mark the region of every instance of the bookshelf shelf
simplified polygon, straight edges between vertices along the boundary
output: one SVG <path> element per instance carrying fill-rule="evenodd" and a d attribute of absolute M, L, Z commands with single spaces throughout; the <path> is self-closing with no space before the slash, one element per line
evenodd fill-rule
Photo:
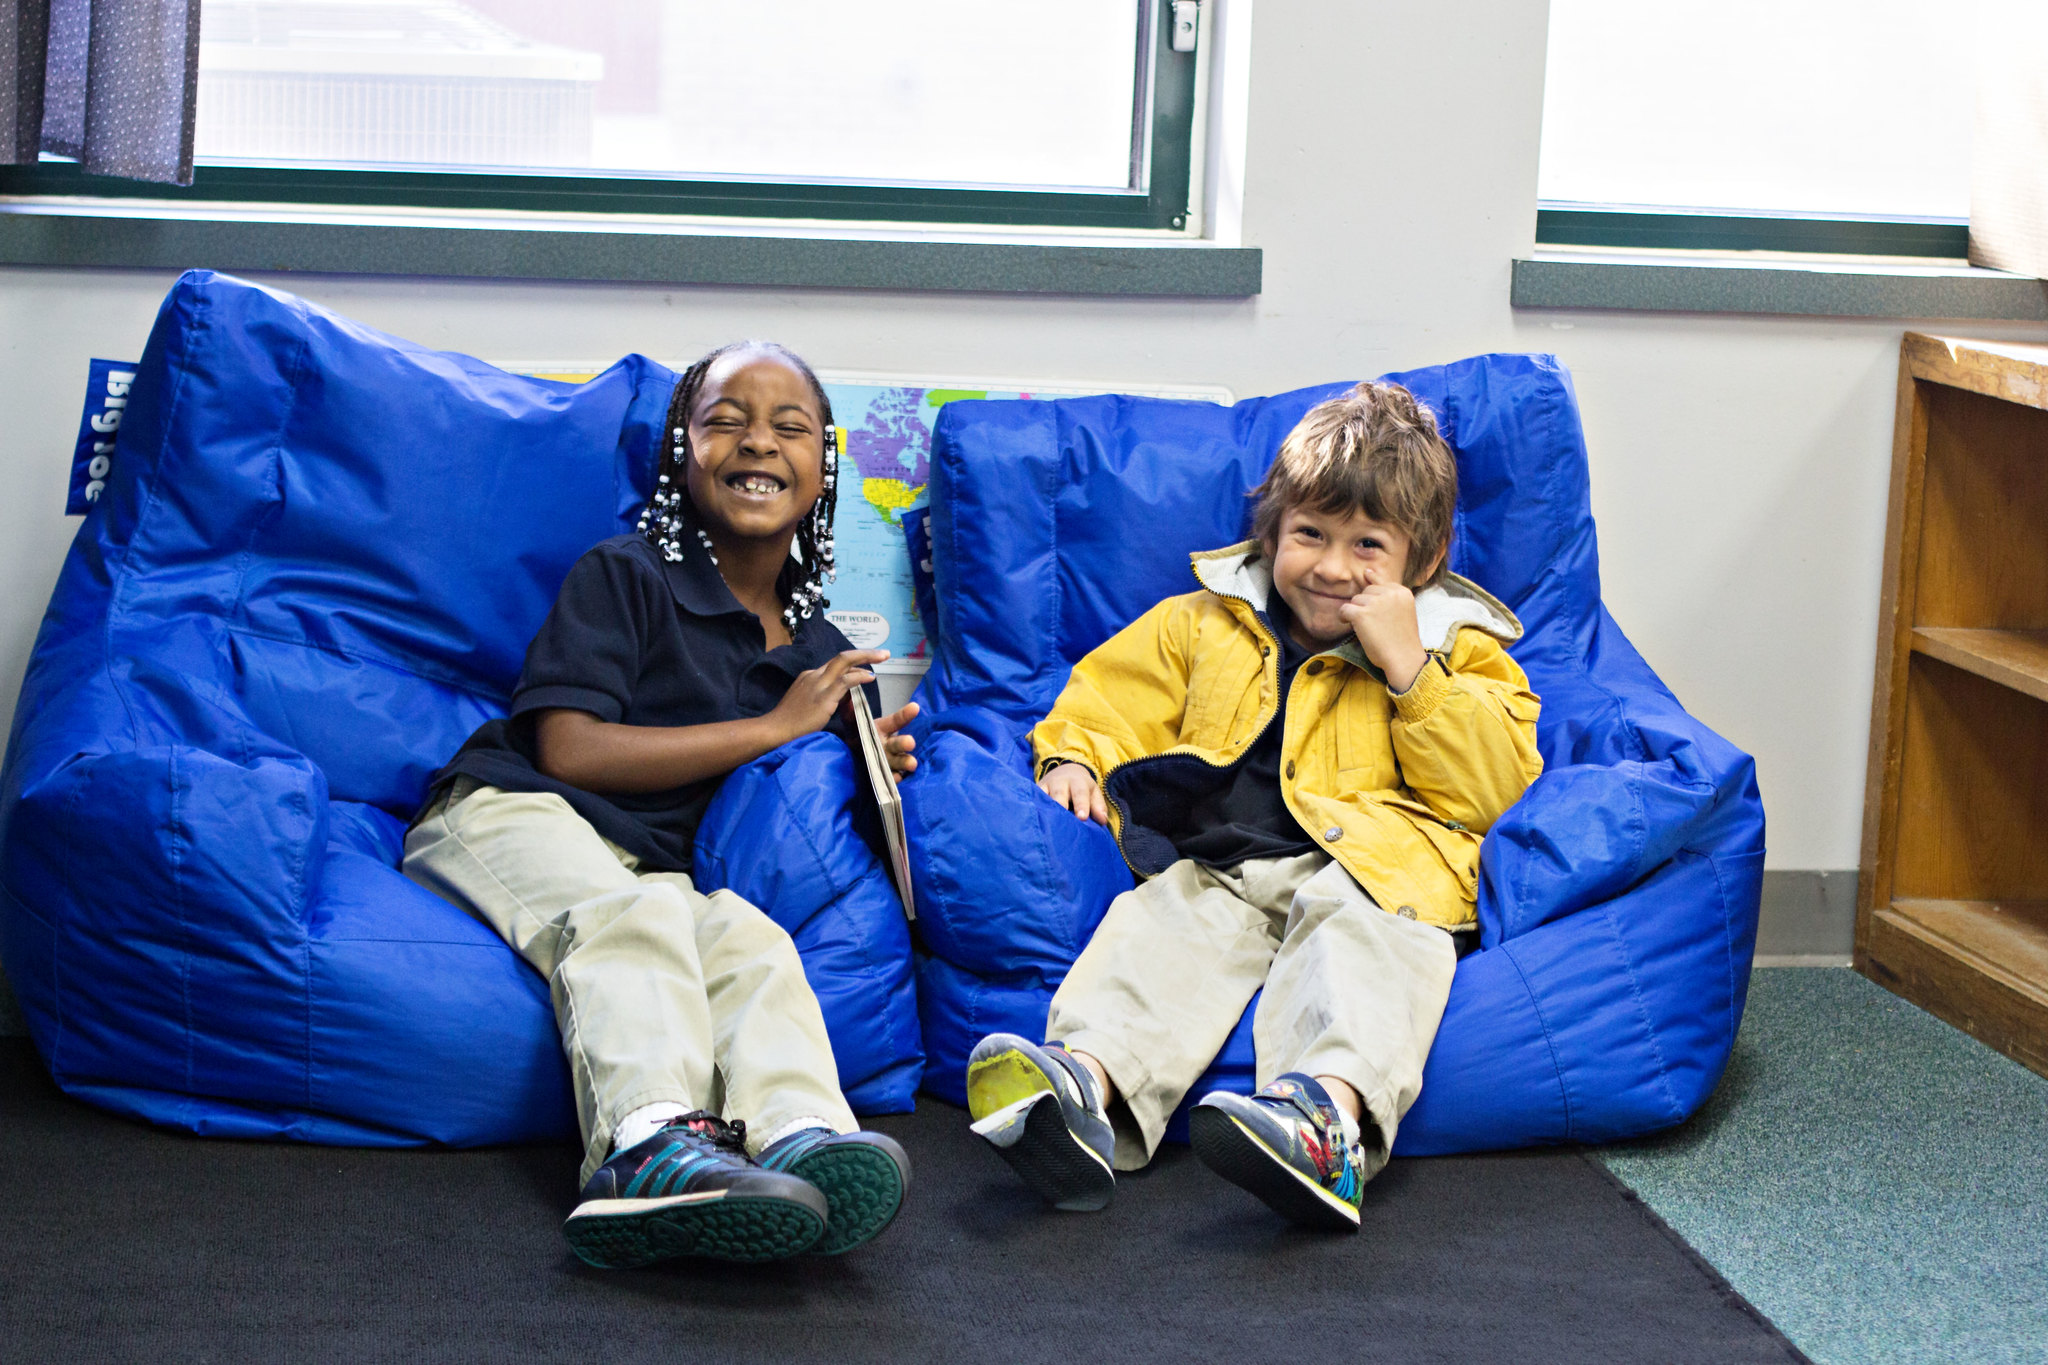
<path fill-rule="evenodd" d="M 2043 1074 L 2048 1074 L 2048 347 L 1907 334 L 1902 347 L 1866 794 L 1855 964 L 1866 975 Z"/>
<path fill-rule="evenodd" d="M 1925 654 L 2043 701 L 2048 701 L 2048 630 L 2006 630 L 1915 627 L 1911 646 L 1915 652 Z"/>
<path fill-rule="evenodd" d="M 2007 902 L 1902 898 L 1875 914 L 1872 927 L 1873 961 L 1882 964 L 1875 979 L 1912 1000 L 1923 994 L 1939 996 L 1946 1008 L 1936 1011 L 1975 1036 L 2005 1038 L 2002 1050 L 2040 1073 L 2048 1070 L 2048 924 L 2048 901 Z"/>

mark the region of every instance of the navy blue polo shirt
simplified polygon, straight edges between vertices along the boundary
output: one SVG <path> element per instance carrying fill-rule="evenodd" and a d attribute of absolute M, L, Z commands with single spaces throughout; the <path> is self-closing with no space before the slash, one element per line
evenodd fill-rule
<path fill-rule="evenodd" d="M 691 535 L 682 536 L 684 559 L 670 564 L 643 536 L 628 533 L 597 544 L 571 567 L 552 609 L 529 647 L 507 717 L 481 726 L 431 781 L 428 805 L 452 779 L 462 775 L 510 792 L 555 792 L 602 835 L 638 857 L 646 871 L 690 871 L 696 829 L 724 774 L 655 793 L 592 793 L 550 778 L 538 769 L 535 731 L 538 714 L 551 708 L 584 711 L 605 722 L 652 727 L 678 727 L 755 717 L 774 709 L 798 674 L 821 665 L 851 644 L 819 611 L 798 624 L 791 644 L 768 651 L 760 619 L 736 600 L 707 553 Z"/>

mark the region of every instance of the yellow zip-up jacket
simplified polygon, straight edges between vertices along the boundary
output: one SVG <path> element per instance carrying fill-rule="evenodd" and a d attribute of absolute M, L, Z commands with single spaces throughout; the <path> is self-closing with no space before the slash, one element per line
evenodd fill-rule
<path fill-rule="evenodd" d="M 1388 911 L 1445 928 L 1466 927 L 1475 917 L 1479 849 L 1483 835 L 1542 771 L 1535 738 L 1540 702 L 1504 646 L 1523 633 L 1512 611 L 1471 581 L 1448 574 L 1415 596 L 1422 641 L 1433 657 L 1405 693 L 1393 694 L 1353 638 L 1313 656 L 1297 670 L 1286 706 L 1280 770 L 1283 800 L 1300 825 Z M 1133 822 L 1132 813 L 1206 779 L 1196 763 L 1219 769 L 1237 762 L 1279 713 L 1279 645 L 1260 617 L 1272 592 L 1271 575 L 1255 541 L 1191 556 L 1202 590 L 1164 600 L 1076 664 L 1052 712 L 1032 730 L 1038 773 L 1060 762 L 1082 763 L 1103 783 L 1119 848 L 1140 876 L 1160 872 L 1174 857 L 1164 837 Z"/>

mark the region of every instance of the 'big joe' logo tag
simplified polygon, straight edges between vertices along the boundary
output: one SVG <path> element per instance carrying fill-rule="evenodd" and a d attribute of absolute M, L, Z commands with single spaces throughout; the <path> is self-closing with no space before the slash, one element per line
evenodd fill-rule
<path fill-rule="evenodd" d="M 116 450 L 116 435 L 124 417 L 137 367 L 135 363 L 92 359 L 87 395 L 74 454 L 74 462 L 66 510 L 67 515 L 82 515 L 101 497 L 111 473 Z"/>

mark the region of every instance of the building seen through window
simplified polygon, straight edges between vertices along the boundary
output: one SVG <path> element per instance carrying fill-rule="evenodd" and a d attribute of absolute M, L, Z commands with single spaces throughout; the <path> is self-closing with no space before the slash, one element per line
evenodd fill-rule
<path fill-rule="evenodd" d="M 1147 10 L 1135 0 L 1042 0 L 1029 6 L 960 5 L 953 0 L 752 0 L 742 5 L 702 0 L 262 0 L 209 0 L 203 11 L 196 150 L 201 165 L 464 169 L 564 175 L 980 186 L 1116 192 L 1142 188 L 1147 131 Z"/>

